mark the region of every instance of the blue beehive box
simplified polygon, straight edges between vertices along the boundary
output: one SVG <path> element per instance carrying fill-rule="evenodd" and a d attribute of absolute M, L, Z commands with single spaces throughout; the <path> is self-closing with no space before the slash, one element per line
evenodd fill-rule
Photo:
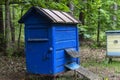
<path fill-rule="evenodd" d="M 30 73 L 40 74 L 55 75 L 64 72 L 68 70 L 67 68 L 71 69 L 75 69 L 79 67 L 79 60 L 78 55 L 79 57 L 78 48 L 79 50 L 78 41 L 78 33 L 77 24 L 80 22 L 77 20 L 69 14 L 68 13 L 55 10 L 51 10 L 45 9 L 38 7 L 31 7 L 26 13 L 19 21 L 19 23 L 24 23 L 25 25 L 25 44 L 26 62 L 27 72 Z"/>
<path fill-rule="evenodd" d="M 110 57 L 120 57 L 120 31 L 116 30 L 112 31 L 106 31 L 107 39 L 107 56 Z"/>

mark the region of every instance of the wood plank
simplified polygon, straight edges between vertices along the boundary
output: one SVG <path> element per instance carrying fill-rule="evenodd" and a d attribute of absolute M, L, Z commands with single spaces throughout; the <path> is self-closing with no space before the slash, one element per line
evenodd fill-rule
<path fill-rule="evenodd" d="M 78 74 L 82 75 L 91 80 L 104 80 L 96 74 L 86 69 L 81 66 L 79 66 L 81 67 L 75 70 Z"/>
<path fill-rule="evenodd" d="M 116 34 L 118 35 L 107 35 L 107 38 L 120 38 L 120 34 Z"/>
<path fill-rule="evenodd" d="M 120 52 L 120 48 L 109 48 L 108 47 L 107 52 Z"/>
<path fill-rule="evenodd" d="M 107 46 L 107 48 L 111 48 L 109 49 L 113 48 L 116 49 L 120 49 L 120 43 L 118 44 L 113 44 L 115 43 L 112 44 L 108 43 Z"/>
<path fill-rule="evenodd" d="M 80 56 L 79 52 L 72 48 L 67 48 L 69 49 L 65 49 L 65 52 L 69 55 L 74 58 L 76 58 L 80 57 Z"/>

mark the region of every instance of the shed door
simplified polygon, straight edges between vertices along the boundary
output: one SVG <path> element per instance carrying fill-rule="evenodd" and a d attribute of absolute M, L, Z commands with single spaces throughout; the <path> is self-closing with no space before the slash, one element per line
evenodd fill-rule
<path fill-rule="evenodd" d="M 35 73 L 48 74 L 52 73 L 51 72 L 51 64 L 50 66 L 51 58 L 51 51 L 49 50 L 50 48 L 50 40 L 48 30 L 50 29 L 46 29 L 42 28 L 43 29 L 28 29 L 27 32 L 27 42 L 26 46 L 27 48 L 27 52 L 26 50 L 27 54 L 26 56 L 27 58 L 27 65 L 29 69 L 30 70 Z"/>

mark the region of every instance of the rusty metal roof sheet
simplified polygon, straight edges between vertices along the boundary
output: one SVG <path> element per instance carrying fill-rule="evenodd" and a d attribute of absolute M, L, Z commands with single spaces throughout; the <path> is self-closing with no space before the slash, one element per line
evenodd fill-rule
<path fill-rule="evenodd" d="M 75 24 L 80 23 L 80 21 L 76 19 L 71 15 L 68 13 L 60 11 L 55 10 L 51 10 L 42 8 L 35 6 L 37 7 L 32 7 L 30 10 L 35 9 L 37 12 L 41 14 L 41 12 L 46 16 L 53 22 L 51 23 L 68 23 Z M 19 21 L 19 23 L 23 23 L 23 20 L 22 22 L 23 18 L 29 13 L 26 13 Z M 27 11 L 29 12 L 31 11 Z"/>

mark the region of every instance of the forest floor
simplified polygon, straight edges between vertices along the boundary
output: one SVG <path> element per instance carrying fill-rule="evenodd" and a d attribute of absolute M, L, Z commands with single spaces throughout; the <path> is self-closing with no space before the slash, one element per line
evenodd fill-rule
<path fill-rule="evenodd" d="M 81 65 L 83 66 L 89 70 L 93 72 L 101 77 L 105 80 L 120 80 L 120 59 L 118 58 L 113 58 L 111 63 L 108 63 L 108 58 L 106 59 L 105 55 L 106 57 L 106 49 L 103 48 L 95 49 L 88 47 L 82 47 L 81 50 Z"/>
<path fill-rule="evenodd" d="M 113 62 L 108 64 L 106 58 L 105 60 L 106 50 L 105 48 L 94 48 L 87 46 L 83 46 L 80 49 L 81 58 L 80 56 L 81 64 L 81 65 L 88 69 L 89 70 L 104 78 L 104 80 L 120 80 L 120 62 L 119 58 L 117 59 L 113 59 Z M 3 56 L 1 57 L 0 58 L 0 80 L 25 80 L 25 69 L 26 71 L 25 64 L 25 58 L 23 57 L 12 57 L 10 58 Z"/>

